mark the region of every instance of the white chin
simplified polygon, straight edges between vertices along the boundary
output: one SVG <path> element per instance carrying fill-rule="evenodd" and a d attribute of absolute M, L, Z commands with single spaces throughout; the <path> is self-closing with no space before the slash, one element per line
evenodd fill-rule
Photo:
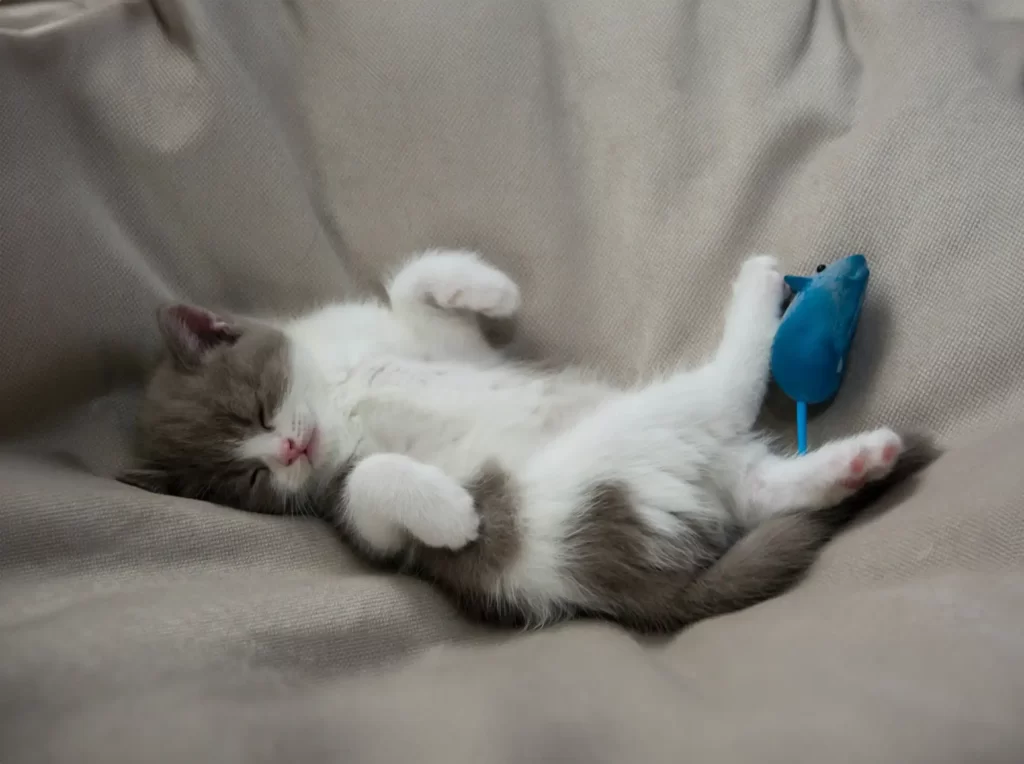
<path fill-rule="evenodd" d="M 277 480 L 278 489 L 283 493 L 288 494 L 298 493 L 302 488 L 312 474 L 312 468 L 307 465 L 301 467 L 294 465 L 280 475 Z"/>

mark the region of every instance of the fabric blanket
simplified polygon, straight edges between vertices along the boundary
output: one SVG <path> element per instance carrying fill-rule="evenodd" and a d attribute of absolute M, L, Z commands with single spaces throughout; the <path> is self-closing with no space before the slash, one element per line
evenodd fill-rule
<path fill-rule="evenodd" d="M 1024 270 L 1024 6 L 1017 0 L 714 0 L 21 0 L 0 5 L 0 762 L 27 762 L 757 762 L 1019 762 L 1024 748 Z M 136 393 L 159 345 L 152 313 L 169 298 L 260 314 L 378 290 L 381 275 L 409 251 L 432 246 L 476 247 L 520 280 L 527 298 L 519 349 L 538 356 L 587 363 L 624 382 L 702 358 L 716 342 L 731 274 L 751 251 L 777 252 L 791 274 L 857 251 L 873 266 L 867 301 L 840 396 L 812 420 L 811 442 L 882 423 L 932 433 L 948 451 L 930 469 L 829 546 L 805 582 L 783 597 L 660 640 L 643 640 L 610 625 L 579 622 L 525 635 L 471 627 L 425 584 L 364 569 L 324 525 L 148 495 L 111 479 L 127 459 Z M 764 422 L 785 429 L 793 410 L 771 399 Z"/>

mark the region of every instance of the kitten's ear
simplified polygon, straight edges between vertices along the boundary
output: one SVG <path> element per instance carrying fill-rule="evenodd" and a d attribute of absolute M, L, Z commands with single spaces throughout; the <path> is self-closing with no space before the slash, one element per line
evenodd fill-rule
<path fill-rule="evenodd" d="M 203 308 L 184 304 L 177 304 L 160 308 L 157 317 L 158 325 L 167 347 L 176 361 L 186 369 L 196 368 L 208 351 L 221 344 L 233 344 L 241 334 L 239 330 L 217 315 Z"/>
<path fill-rule="evenodd" d="M 171 494 L 171 483 L 170 476 L 165 472 L 160 470 L 141 468 L 125 470 L 116 477 L 117 481 L 152 493 Z"/>

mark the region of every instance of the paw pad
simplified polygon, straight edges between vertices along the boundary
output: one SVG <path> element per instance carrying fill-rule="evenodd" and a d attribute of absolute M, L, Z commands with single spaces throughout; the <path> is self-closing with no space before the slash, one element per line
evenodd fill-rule
<path fill-rule="evenodd" d="M 838 484 L 848 491 L 857 491 L 870 481 L 883 478 L 890 472 L 903 449 L 903 445 L 898 435 L 888 430 L 880 430 L 860 436 L 854 444 L 854 453 L 848 455 L 840 470 Z"/>
<path fill-rule="evenodd" d="M 900 449 L 898 445 L 894 443 L 890 443 L 883 448 L 882 453 L 882 460 L 887 464 L 893 463 L 899 455 Z"/>

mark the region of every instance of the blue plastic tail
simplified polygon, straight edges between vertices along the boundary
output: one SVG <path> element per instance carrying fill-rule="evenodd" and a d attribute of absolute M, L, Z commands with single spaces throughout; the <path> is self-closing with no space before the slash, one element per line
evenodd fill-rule
<path fill-rule="evenodd" d="M 798 454 L 804 454 L 807 452 L 807 415 L 808 417 L 807 404 L 799 400 L 796 404 L 797 422 L 797 434 Z"/>

